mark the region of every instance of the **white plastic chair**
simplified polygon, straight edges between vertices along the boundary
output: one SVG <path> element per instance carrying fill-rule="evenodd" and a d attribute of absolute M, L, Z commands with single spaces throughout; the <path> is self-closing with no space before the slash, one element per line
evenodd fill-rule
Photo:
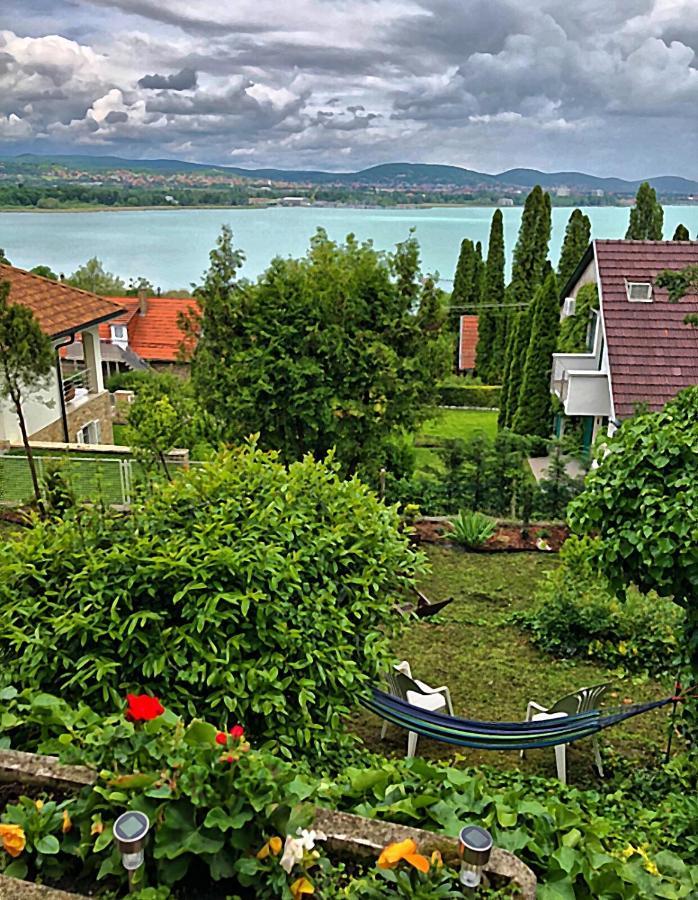
<path fill-rule="evenodd" d="M 433 712 L 447 712 L 453 717 L 454 713 L 449 689 L 446 685 L 435 688 L 429 686 L 423 682 L 413 678 L 409 662 L 402 661 L 387 675 L 388 689 L 390 694 L 420 708 Z M 407 758 L 413 758 L 416 752 L 418 737 L 416 732 L 408 731 Z M 389 722 L 384 721 L 381 732 L 381 739 L 384 739 Z"/>
<path fill-rule="evenodd" d="M 610 686 L 609 682 L 588 688 L 582 688 L 562 698 L 549 708 L 544 707 L 533 701 L 528 702 L 525 722 L 533 722 L 563 717 L 598 709 L 600 701 Z M 566 785 L 566 742 L 554 746 L 556 761 L 557 774 L 560 781 Z M 593 746 L 595 763 L 601 777 L 604 775 L 601 757 L 597 737 L 593 735 Z M 520 759 L 524 758 L 525 750 L 520 750 Z"/>

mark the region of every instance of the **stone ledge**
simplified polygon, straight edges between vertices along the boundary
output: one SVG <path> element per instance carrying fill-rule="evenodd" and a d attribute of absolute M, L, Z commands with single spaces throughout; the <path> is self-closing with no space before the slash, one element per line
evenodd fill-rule
<path fill-rule="evenodd" d="M 85 896 L 66 892 L 34 883 L 18 880 L 0 874 L 0 900 L 81 900 Z"/>

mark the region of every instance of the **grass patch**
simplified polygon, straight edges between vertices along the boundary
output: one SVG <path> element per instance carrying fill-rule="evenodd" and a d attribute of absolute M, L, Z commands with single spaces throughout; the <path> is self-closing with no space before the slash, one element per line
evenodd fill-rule
<path fill-rule="evenodd" d="M 462 410 L 441 408 L 435 411 L 435 415 L 424 423 L 417 437 L 417 444 L 429 446 L 440 446 L 444 440 L 459 438 L 466 440 L 478 431 L 482 431 L 491 438 L 496 437 L 498 412 L 485 410 Z"/>
<path fill-rule="evenodd" d="M 126 433 L 128 426 L 124 424 L 113 424 L 113 442 L 115 445 L 128 446 L 128 443 L 126 439 Z"/>
<path fill-rule="evenodd" d="M 530 608 L 537 583 L 548 569 L 557 564 L 556 558 L 542 554 L 480 554 L 433 546 L 428 551 L 434 570 L 422 585 L 432 600 L 454 595 L 454 602 L 435 620 L 411 623 L 395 646 L 395 657 L 409 659 L 415 676 L 434 686 L 449 685 L 456 714 L 469 718 L 494 721 L 523 721 L 528 699 L 546 705 L 577 688 L 610 680 L 617 697 L 606 702 L 619 705 L 627 698 L 638 701 L 666 696 L 671 687 L 642 678 L 620 678 L 618 674 L 591 662 L 553 659 L 535 648 L 521 630 L 505 621 L 511 612 Z M 600 737 L 602 752 L 612 750 L 627 757 L 649 762 L 657 746 L 667 739 L 667 708 L 644 715 L 603 732 Z M 491 764 L 503 768 L 522 768 L 530 773 L 552 776 L 556 773 L 553 749 L 531 750 L 522 764 L 515 752 L 487 752 L 464 749 L 461 756 L 467 765 Z M 391 726 L 384 742 L 379 741 L 381 721 L 367 713 L 358 715 L 354 726 L 373 751 L 405 755 L 406 734 Z M 572 783 L 589 786 L 598 777 L 593 769 L 590 739 L 568 746 L 568 778 Z M 420 738 L 418 754 L 431 758 L 453 758 L 458 748 Z"/>

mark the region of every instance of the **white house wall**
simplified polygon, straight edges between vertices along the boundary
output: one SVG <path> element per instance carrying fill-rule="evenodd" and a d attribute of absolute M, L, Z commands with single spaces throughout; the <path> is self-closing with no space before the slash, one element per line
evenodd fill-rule
<path fill-rule="evenodd" d="M 32 391 L 30 396 L 23 402 L 23 410 L 28 434 L 32 435 L 59 419 L 61 414 L 60 400 L 56 373 L 53 368 L 42 389 Z M 11 400 L 7 397 L 1 397 L 0 402 L 0 440 L 19 443 L 22 439 L 18 419 L 13 410 Z"/>

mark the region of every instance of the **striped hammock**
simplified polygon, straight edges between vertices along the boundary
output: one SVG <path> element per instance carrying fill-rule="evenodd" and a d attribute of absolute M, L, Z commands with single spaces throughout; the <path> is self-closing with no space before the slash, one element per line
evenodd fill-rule
<path fill-rule="evenodd" d="M 487 722 L 465 719 L 422 709 L 374 687 L 370 697 L 362 701 L 364 706 L 385 720 L 427 738 L 455 745 L 484 750 L 522 750 L 545 747 L 572 742 L 595 734 L 603 729 L 651 710 L 660 708 L 682 698 L 672 697 L 612 709 L 596 710 L 533 722 Z"/>

